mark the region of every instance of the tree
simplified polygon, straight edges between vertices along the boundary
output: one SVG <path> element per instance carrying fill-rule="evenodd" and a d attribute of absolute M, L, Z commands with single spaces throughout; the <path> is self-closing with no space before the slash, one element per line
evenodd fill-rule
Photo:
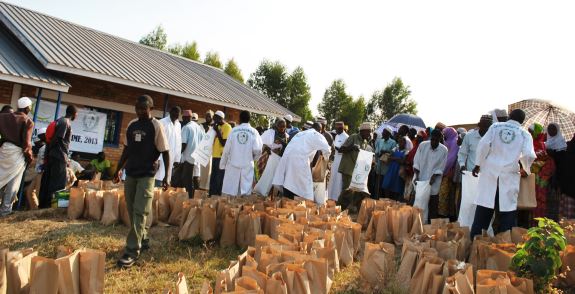
<path fill-rule="evenodd" d="M 249 86 L 255 89 L 264 95 L 270 98 L 281 105 L 289 109 L 288 92 L 288 74 L 285 66 L 277 61 L 271 62 L 267 60 L 263 60 L 258 67 L 255 72 L 251 74 L 247 82 Z"/>
<path fill-rule="evenodd" d="M 396 77 L 387 85 L 383 91 L 376 91 L 372 96 L 367 106 L 368 119 L 378 124 L 389 119 L 395 115 L 401 113 L 417 114 L 417 103 L 409 97 L 411 93 L 409 86 L 405 85 L 401 79 L 401 78 Z"/>
<path fill-rule="evenodd" d="M 165 50 L 166 49 L 167 41 L 167 35 L 161 25 L 158 25 L 153 31 L 149 33 L 145 36 L 140 39 L 139 43 L 145 45 L 156 48 L 161 50 Z"/>
<path fill-rule="evenodd" d="M 344 106 L 341 115 L 338 120 L 344 121 L 349 127 L 349 133 L 356 133 L 358 129 L 361 124 L 366 118 L 366 105 L 364 97 L 360 96 L 357 100 L 351 101 L 348 105 Z"/>
<path fill-rule="evenodd" d="M 206 54 L 206 55 L 203 63 L 215 67 L 222 69 L 223 68 L 222 63 L 220 60 L 219 54 L 217 52 L 211 51 L 207 53 Z"/>
<path fill-rule="evenodd" d="M 224 72 L 233 78 L 243 84 L 244 80 L 244 79 L 241 71 L 234 59 L 233 58 L 227 61 L 224 71 Z"/>
<path fill-rule="evenodd" d="M 300 120 L 304 122 L 312 119 L 312 115 L 311 111 L 309 107 L 309 102 L 311 98 L 310 88 L 308 84 L 306 75 L 301 67 L 297 67 L 291 74 L 288 78 L 288 92 L 289 98 L 288 109 L 302 118 Z"/>
<path fill-rule="evenodd" d="M 177 43 L 175 44 L 171 44 L 173 45 L 168 46 L 167 51 L 173 54 L 181 56 L 182 55 L 182 51 L 183 47 L 181 44 Z"/>
<path fill-rule="evenodd" d="M 327 121 L 329 127 L 337 120 L 341 120 L 342 116 L 343 109 L 351 105 L 352 105 L 353 101 L 352 97 L 346 93 L 346 86 L 343 80 L 339 79 L 334 81 L 325 91 L 324 96 L 321 102 L 318 107 L 319 112 Z"/>
<path fill-rule="evenodd" d="M 190 43 L 186 43 L 183 47 L 181 51 L 181 56 L 195 61 L 199 61 L 200 57 L 200 54 L 197 47 L 197 42 L 193 41 L 195 42 Z"/>

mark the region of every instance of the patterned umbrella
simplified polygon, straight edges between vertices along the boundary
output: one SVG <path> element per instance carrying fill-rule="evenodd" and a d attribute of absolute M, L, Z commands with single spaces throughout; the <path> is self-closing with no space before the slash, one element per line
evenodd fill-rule
<path fill-rule="evenodd" d="M 575 113 L 552 103 L 548 101 L 536 99 L 528 99 L 508 105 L 509 112 L 515 109 L 522 109 L 526 114 L 526 118 L 523 125 L 527 127 L 534 123 L 538 123 L 542 125 L 546 128 L 550 123 L 557 123 L 560 127 L 562 133 L 566 140 L 570 140 L 575 133 Z"/>

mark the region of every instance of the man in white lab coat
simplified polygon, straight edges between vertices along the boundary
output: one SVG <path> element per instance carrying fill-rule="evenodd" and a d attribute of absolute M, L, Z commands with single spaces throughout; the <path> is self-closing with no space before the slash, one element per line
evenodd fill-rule
<path fill-rule="evenodd" d="M 521 174 L 529 174 L 531 165 L 536 158 L 531 135 L 525 130 L 521 126 L 525 118 L 525 113 L 519 109 L 511 111 L 508 121 L 493 124 L 479 142 L 477 149 L 476 165 L 473 170 L 473 176 L 479 175 L 479 185 L 478 198 L 474 201 L 477 206 L 471 232 L 471 238 L 487 229 L 489 225 L 496 206 L 499 206 L 499 233 L 509 230 L 517 224 L 517 201 Z"/>
<path fill-rule="evenodd" d="M 323 157 L 327 160 L 331 152 L 331 148 L 324 136 L 320 133 L 321 127 L 319 123 L 314 123 L 311 129 L 297 133 L 291 140 L 287 146 L 276 170 L 273 181 L 273 185 L 282 187 L 284 192 L 284 196 L 293 199 L 294 196 L 299 196 L 314 201 L 313 183 L 310 165 L 317 151 L 321 151 Z"/>
<path fill-rule="evenodd" d="M 247 110 L 240 112 L 240 124 L 233 128 L 226 142 L 220 162 L 219 168 L 225 170 L 225 174 L 223 180 L 222 195 L 239 196 L 251 194 L 254 177 L 254 160 L 258 159 L 261 154 L 263 144 L 260 136 L 256 129 L 250 126 L 250 114 Z"/>
<path fill-rule="evenodd" d="M 338 171 L 340 163 L 342 158 L 342 154 L 339 149 L 347 139 L 349 136 L 344 130 L 344 122 L 336 122 L 335 127 L 336 135 L 334 139 L 334 144 L 335 150 L 334 159 L 331 166 L 331 170 L 330 179 L 328 185 L 328 198 L 337 201 L 341 193 L 343 184 L 342 179 L 342 174 Z"/>
<path fill-rule="evenodd" d="M 182 148 L 181 131 L 181 125 L 179 121 L 181 110 L 178 106 L 175 106 L 170 109 L 169 116 L 166 117 L 158 121 L 162 124 L 166 137 L 168 141 L 169 149 L 169 159 L 170 159 L 168 171 L 169 170 L 168 179 L 171 179 L 171 173 L 175 163 L 179 163 L 181 159 Z M 164 164 L 162 156 L 159 156 L 159 167 L 157 171 L 155 177 L 156 181 L 156 187 L 161 187 L 165 175 L 165 171 Z"/>

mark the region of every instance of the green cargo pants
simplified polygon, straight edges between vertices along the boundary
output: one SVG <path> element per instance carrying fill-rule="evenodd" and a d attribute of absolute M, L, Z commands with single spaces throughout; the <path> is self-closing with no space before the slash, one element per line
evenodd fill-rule
<path fill-rule="evenodd" d="M 125 253 L 134 258 L 139 256 L 142 240 L 147 239 L 146 219 L 152 208 L 154 183 L 154 177 L 148 177 L 136 178 L 127 176 L 124 185 L 124 189 L 127 209 L 131 224 L 130 230 L 127 237 L 126 244 Z"/>

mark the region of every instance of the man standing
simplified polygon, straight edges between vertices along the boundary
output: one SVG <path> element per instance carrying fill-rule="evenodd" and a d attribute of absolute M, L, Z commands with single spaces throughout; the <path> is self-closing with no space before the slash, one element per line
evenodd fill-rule
<path fill-rule="evenodd" d="M 319 123 L 314 123 L 311 129 L 297 133 L 292 139 L 286 148 L 276 170 L 272 184 L 283 187 L 283 196 L 293 199 L 295 195 L 314 201 L 313 183 L 310 165 L 317 151 L 321 151 L 323 157 L 327 160 L 331 152 L 331 149 L 324 136 L 319 133 L 321 127 Z"/>
<path fill-rule="evenodd" d="M 331 166 L 331 171 L 330 178 L 328 186 L 328 198 L 337 201 L 341 193 L 343 184 L 342 179 L 342 175 L 338 171 L 342 157 L 342 154 L 339 149 L 347 139 L 349 136 L 344 130 L 344 123 L 340 121 L 335 123 L 335 127 L 336 135 L 334 140 L 334 144 L 335 152 L 334 159 Z"/>
<path fill-rule="evenodd" d="M 56 121 L 54 133 L 48 144 L 45 157 L 47 162 L 42 179 L 41 189 L 39 198 L 39 208 L 50 208 L 52 196 L 54 192 L 65 189 L 67 181 L 67 169 L 69 148 L 71 136 L 71 121 L 75 120 L 77 113 L 77 108 L 73 105 L 69 105 L 66 109 L 66 115 Z"/>
<path fill-rule="evenodd" d="M 194 191 L 198 186 L 199 181 L 195 171 L 198 170 L 195 160 L 192 156 L 201 140 L 204 138 L 205 132 L 202 126 L 201 126 L 194 121 L 189 121 L 182 129 L 182 163 L 183 167 L 182 172 L 182 183 L 189 195 L 189 198 L 193 198 Z M 183 112 L 186 114 L 191 113 L 191 110 L 187 110 Z"/>
<path fill-rule="evenodd" d="M 190 110 L 184 110 L 182 113 L 182 120 L 181 124 L 182 130 L 185 125 L 187 125 L 191 120 L 192 122 L 193 112 Z M 197 119 L 196 120 L 197 122 Z"/>
<path fill-rule="evenodd" d="M 517 224 L 517 201 L 521 174 L 528 175 L 532 164 L 536 158 L 531 135 L 526 130 L 522 129 L 521 125 L 525 119 L 525 112 L 519 109 L 511 111 L 508 121 L 493 124 L 482 138 L 477 147 L 477 153 L 473 175 L 478 176 L 479 171 L 478 197 L 475 202 L 477 206 L 474 220 L 471 230 L 471 238 L 487 229 L 489 225 L 496 206 L 499 208 L 499 233 L 509 230 Z"/>
<path fill-rule="evenodd" d="M 167 139 L 170 153 L 170 157 L 171 161 L 167 163 L 162 160 L 164 159 L 160 158 L 159 159 L 160 166 L 157 172 L 155 177 L 156 181 L 155 183 L 156 187 L 160 187 L 165 176 L 164 170 L 168 170 L 168 179 L 171 179 L 172 171 L 175 163 L 179 163 L 181 159 L 181 150 L 182 144 L 181 131 L 182 127 L 179 121 L 179 118 L 181 111 L 180 107 L 175 106 L 170 109 L 169 116 L 166 117 L 158 121 L 163 125 L 164 131 Z M 164 169 L 164 165 L 168 165 L 168 169 Z"/>
<path fill-rule="evenodd" d="M 414 181 L 429 181 L 431 188 L 429 204 L 429 219 L 433 219 L 438 217 L 439 193 L 443 173 L 447 160 L 448 150 L 446 146 L 440 143 L 443 139 L 443 133 L 438 129 L 434 129 L 431 133 L 431 137 L 430 141 L 426 141 L 421 143 L 418 148 L 413 161 Z"/>
<path fill-rule="evenodd" d="M 124 185 L 126 203 L 131 225 L 126 241 L 125 253 L 117 263 L 118 267 L 132 267 L 142 250 L 149 248 L 149 240 L 147 235 L 146 220 L 152 208 L 154 183 L 156 171 L 159 166 L 158 159 L 161 153 L 164 162 L 170 162 L 168 142 L 161 123 L 150 115 L 153 107 L 153 100 L 148 94 L 138 97 L 135 109 L 138 118 L 130 122 L 127 128 L 125 145 L 115 173 L 115 182 L 120 182 L 121 172 L 125 165 L 126 179 Z M 165 164 L 162 184 L 165 191 L 168 187 L 168 165 Z"/>
<path fill-rule="evenodd" d="M 459 150 L 457 159 L 460 169 L 461 173 L 467 170 L 471 170 L 475 167 L 475 163 L 477 147 L 481 139 L 487 132 L 492 123 L 492 115 L 483 115 L 480 119 L 477 130 L 476 128 L 468 132 L 464 137 Z"/>
<path fill-rule="evenodd" d="M 210 184 L 211 172 L 211 168 L 212 158 L 210 157 L 207 164 L 205 166 L 201 166 L 199 172 L 199 188 L 205 190 L 209 190 Z M 204 129 L 206 135 L 210 136 L 215 137 L 215 131 L 213 131 L 213 110 L 209 110 L 205 113 L 204 122 L 200 124 Z"/>
<path fill-rule="evenodd" d="M 338 150 L 343 154 L 342 159 L 338 170 L 342 175 L 342 183 L 343 181 L 342 189 L 344 190 L 348 189 L 351 183 L 351 179 L 357 158 L 360 149 L 363 150 L 373 152 L 373 148 L 368 144 L 371 137 L 372 128 L 370 123 L 361 123 L 359 134 L 354 134 L 348 137 L 344 144 Z"/>
<path fill-rule="evenodd" d="M 240 111 L 240 124 L 236 127 L 234 127 L 224 148 L 220 163 L 220 169 L 225 169 L 224 183 L 222 190 L 223 195 L 239 196 L 251 194 L 254 178 L 254 162 L 261 155 L 263 144 L 260 136 L 256 129 L 250 126 L 250 113 L 247 111 Z"/>
<path fill-rule="evenodd" d="M 292 125 L 293 121 L 293 116 L 288 114 L 289 115 L 285 115 L 284 118 L 286 122 L 286 133 L 291 137 L 300 131 L 299 128 L 296 127 Z"/>
<path fill-rule="evenodd" d="M 393 130 L 389 127 L 385 127 L 382 133 L 382 138 L 377 139 L 375 146 L 376 173 L 376 181 L 375 194 L 377 200 L 383 193 L 380 193 L 382 183 L 385 175 L 387 171 L 389 158 L 391 155 L 392 151 L 397 145 L 396 141 L 392 138 Z M 382 160 L 382 155 L 383 157 L 384 160 Z"/>
<path fill-rule="evenodd" d="M 212 156 L 212 168 L 211 172 L 210 181 L 209 195 L 221 195 L 224 176 L 225 174 L 225 170 L 220 168 L 220 163 L 224 147 L 227 139 L 233 128 L 228 123 L 224 121 L 226 115 L 221 111 L 216 111 L 213 117 L 214 125 L 215 137 L 213 145 Z"/>
<path fill-rule="evenodd" d="M 327 120 L 326 119 L 322 117 L 318 117 L 316 120 L 317 122 L 321 124 L 321 129 L 320 133 L 324 136 L 328 143 L 330 147 L 333 147 L 333 137 L 326 129 Z"/>
<path fill-rule="evenodd" d="M 23 97 L 18 100 L 18 108 L 16 112 L 5 112 L 0 114 L 0 194 L 1 196 L 0 217 L 8 215 L 12 212 L 12 207 L 22 179 L 27 164 L 31 162 L 32 158 L 32 151 L 31 140 L 34 124 L 28 116 L 32 103 L 28 97 Z"/>

